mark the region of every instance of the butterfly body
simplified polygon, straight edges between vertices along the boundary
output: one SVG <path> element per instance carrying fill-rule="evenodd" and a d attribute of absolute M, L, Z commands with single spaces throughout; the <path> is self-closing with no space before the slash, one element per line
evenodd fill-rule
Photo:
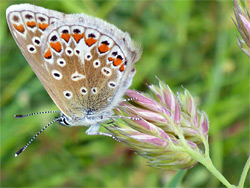
<path fill-rule="evenodd" d="M 128 34 L 120 30 L 114 26 L 100 19 L 89 16 L 85 14 L 74 14 L 70 15 L 28 4 L 12 5 L 7 9 L 6 14 L 7 19 L 10 30 L 13 36 L 26 59 L 43 85 L 47 92 L 58 107 L 61 112 L 59 123 L 70 126 L 76 126 L 80 125 L 87 126 L 91 126 L 86 133 L 92 134 L 97 133 L 99 128 L 99 123 L 108 120 L 112 116 L 114 107 L 118 105 L 127 88 L 131 85 L 133 77 L 135 73 L 134 63 L 140 58 L 141 52 L 140 47 L 135 45 Z"/>

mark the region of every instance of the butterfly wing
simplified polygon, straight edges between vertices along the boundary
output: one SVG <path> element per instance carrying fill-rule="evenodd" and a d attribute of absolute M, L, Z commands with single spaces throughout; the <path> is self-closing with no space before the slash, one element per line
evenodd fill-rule
<path fill-rule="evenodd" d="M 44 37 L 45 44 L 43 47 L 43 53 L 44 63 L 47 69 L 51 82 L 53 90 L 57 93 L 54 100 L 60 99 L 63 103 L 57 104 L 65 115 L 73 119 L 81 118 L 85 115 L 93 114 L 98 116 L 111 109 L 120 101 L 122 96 L 131 83 L 135 71 L 134 66 L 134 62 L 140 57 L 140 48 L 135 47 L 128 34 L 121 31 L 112 25 L 105 22 L 99 19 L 88 16 L 83 13 L 78 15 L 68 15 L 66 20 L 55 23 L 54 27 L 49 30 Z"/>
<path fill-rule="evenodd" d="M 122 96 L 131 83 L 135 71 L 134 64 L 139 58 L 141 54 L 140 48 L 136 47 L 133 43 L 128 34 L 121 31 L 114 26 L 102 20 L 84 14 L 68 15 L 34 6 L 28 6 L 24 8 L 20 5 L 7 9 L 7 16 L 9 27 L 22 52 L 47 91 L 53 100 L 63 113 L 69 118 L 75 120 L 90 114 L 100 115 L 110 110 L 120 101 Z M 44 16 L 46 23 L 56 22 L 48 27 L 43 34 L 40 30 L 42 26 L 39 21 L 40 14 Z M 26 12 L 33 16 L 34 20 L 30 20 L 26 17 Z M 36 31 L 29 29 L 36 21 Z M 41 44 L 37 47 L 35 39 L 39 39 Z"/>
<path fill-rule="evenodd" d="M 41 46 L 44 44 L 41 38 L 50 26 L 55 22 L 59 20 L 64 18 L 65 14 L 56 11 L 44 9 L 44 8 L 28 4 L 21 4 L 19 5 L 13 5 L 9 7 L 6 11 L 6 16 L 9 28 L 12 34 L 22 53 L 43 85 L 44 86 L 50 85 L 50 81 L 47 75 L 48 74 L 41 57 Z M 44 87 L 51 96 L 51 87 Z"/>

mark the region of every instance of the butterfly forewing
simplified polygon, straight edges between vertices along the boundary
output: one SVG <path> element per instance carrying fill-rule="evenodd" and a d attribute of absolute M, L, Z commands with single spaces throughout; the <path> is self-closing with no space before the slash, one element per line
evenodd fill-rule
<path fill-rule="evenodd" d="M 56 11 L 49 10 L 39 7 L 33 5 L 25 4 L 20 5 L 13 5 L 8 8 L 6 12 L 7 21 L 11 32 L 15 40 L 22 52 L 28 62 L 43 85 L 47 85 L 50 82 L 47 76 L 47 70 L 42 62 L 41 53 L 41 47 L 43 44 L 41 38 L 44 34 L 49 26 L 60 19 L 62 19 L 64 14 Z M 47 90 L 48 94 L 51 92 Z"/>

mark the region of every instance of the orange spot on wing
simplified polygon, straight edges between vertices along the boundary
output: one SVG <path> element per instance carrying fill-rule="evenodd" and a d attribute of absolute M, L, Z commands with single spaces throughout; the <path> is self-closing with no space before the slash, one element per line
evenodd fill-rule
<path fill-rule="evenodd" d="M 104 53 L 110 50 L 110 49 L 107 44 L 101 44 L 98 48 L 98 49 L 100 53 Z"/>
<path fill-rule="evenodd" d="M 68 33 L 62 33 L 61 36 L 61 38 L 65 40 L 67 42 L 68 42 L 70 38 L 70 34 Z"/>
<path fill-rule="evenodd" d="M 85 43 L 90 47 L 91 46 L 97 42 L 97 40 L 91 37 L 92 38 L 85 39 Z"/>
<path fill-rule="evenodd" d="M 124 64 L 123 63 L 119 69 L 121 72 L 125 70 Z"/>
<path fill-rule="evenodd" d="M 23 33 L 25 30 L 23 25 L 21 24 L 19 25 L 13 24 L 14 28 L 21 33 Z"/>
<path fill-rule="evenodd" d="M 108 57 L 109 62 L 110 61 L 114 61 L 115 59 L 112 57 Z"/>
<path fill-rule="evenodd" d="M 46 59 L 50 59 L 52 56 L 50 49 L 49 47 L 47 51 L 44 55 L 44 56 Z"/>
<path fill-rule="evenodd" d="M 56 42 L 51 42 L 50 45 L 56 52 L 60 52 L 62 50 L 62 46 L 60 42 L 58 41 Z"/>
<path fill-rule="evenodd" d="M 113 60 L 113 65 L 116 66 L 120 65 L 122 62 L 122 60 L 118 58 L 114 61 Z"/>
<path fill-rule="evenodd" d="M 83 38 L 84 34 L 84 33 L 81 34 L 75 33 L 71 35 L 73 36 L 73 37 L 77 43 Z"/>
<path fill-rule="evenodd" d="M 48 26 L 48 24 L 44 23 L 38 23 L 38 26 L 41 30 L 45 30 Z"/>
<path fill-rule="evenodd" d="M 27 26 L 32 28 L 36 26 L 36 22 L 34 21 L 27 21 L 26 24 Z"/>
<path fill-rule="evenodd" d="M 122 64 L 122 59 L 118 58 L 116 59 L 112 57 L 108 57 L 109 62 L 110 61 L 113 61 L 113 65 L 116 66 L 120 66 L 118 65 Z"/>

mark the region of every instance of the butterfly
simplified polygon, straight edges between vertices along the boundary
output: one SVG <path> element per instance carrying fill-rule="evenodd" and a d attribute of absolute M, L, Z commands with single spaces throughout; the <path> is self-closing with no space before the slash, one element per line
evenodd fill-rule
<path fill-rule="evenodd" d="M 125 92 L 132 82 L 132 79 L 135 73 L 134 63 L 139 60 L 141 53 L 141 48 L 133 42 L 128 33 L 122 31 L 113 25 L 102 20 L 85 14 L 65 14 L 60 12 L 29 4 L 11 5 L 6 11 L 7 22 L 12 35 L 24 56 L 49 95 L 60 110 L 60 117 L 56 118 L 46 126 L 23 147 L 16 154 L 16 156 L 26 149 L 29 144 L 46 128 L 51 124 L 57 121 L 62 125 L 71 126 L 90 126 L 85 133 L 89 135 L 100 135 L 113 136 L 107 133 L 99 132 L 100 123 L 104 122 L 113 117 L 113 109 L 120 103 Z"/>

